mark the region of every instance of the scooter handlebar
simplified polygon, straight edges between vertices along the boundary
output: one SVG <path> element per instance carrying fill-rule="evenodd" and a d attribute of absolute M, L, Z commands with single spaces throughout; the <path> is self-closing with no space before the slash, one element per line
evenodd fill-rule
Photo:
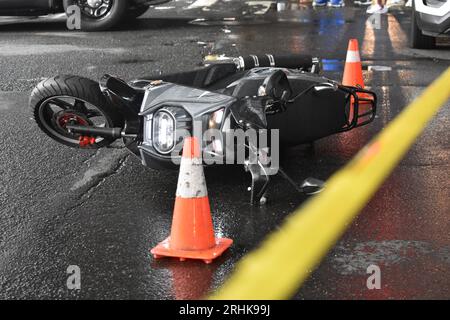
<path fill-rule="evenodd" d="M 248 70 L 257 67 L 277 67 L 297 69 L 308 69 L 312 68 L 315 59 L 310 55 L 298 54 L 278 55 L 267 54 L 263 55 L 250 55 L 245 57 L 241 57 L 237 58 L 237 62 L 239 69 L 244 70 Z"/>

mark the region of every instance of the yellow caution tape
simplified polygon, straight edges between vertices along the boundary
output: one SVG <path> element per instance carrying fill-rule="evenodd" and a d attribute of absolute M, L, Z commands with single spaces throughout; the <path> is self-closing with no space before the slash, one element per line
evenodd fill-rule
<path fill-rule="evenodd" d="M 354 159 L 329 179 L 325 190 L 313 198 L 289 217 L 279 231 L 274 232 L 263 242 L 262 246 L 244 257 L 237 265 L 229 280 L 210 298 L 215 299 L 283 299 L 292 297 L 310 273 L 335 243 L 398 163 L 424 129 L 428 123 L 450 97 L 450 67 L 436 80 L 374 139 L 356 155 Z"/>

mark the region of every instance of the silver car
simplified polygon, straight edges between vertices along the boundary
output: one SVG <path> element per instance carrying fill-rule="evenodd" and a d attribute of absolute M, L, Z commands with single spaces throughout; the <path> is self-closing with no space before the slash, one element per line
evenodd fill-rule
<path fill-rule="evenodd" d="M 85 31 L 99 31 L 109 29 L 128 19 L 133 19 L 145 13 L 151 5 L 160 4 L 171 0 L 0 0 L 0 21 L 2 16 L 38 16 L 66 12 L 68 8 L 74 5 L 80 7 L 81 19 L 81 29 Z"/>
<path fill-rule="evenodd" d="M 413 4 L 411 24 L 411 46 L 414 48 L 425 49 L 434 48 L 436 41 L 436 37 L 450 37 L 450 1 L 446 0 L 413 0 Z"/>

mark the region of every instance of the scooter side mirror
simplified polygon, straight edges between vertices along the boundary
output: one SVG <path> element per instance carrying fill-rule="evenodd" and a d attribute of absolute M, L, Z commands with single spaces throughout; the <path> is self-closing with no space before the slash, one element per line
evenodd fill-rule
<path fill-rule="evenodd" d="M 270 97 L 276 101 L 287 102 L 292 95 L 292 89 L 290 85 L 289 81 L 285 73 L 281 70 L 277 70 L 266 78 L 260 88 L 258 92 L 260 96 L 266 95 Z"/>

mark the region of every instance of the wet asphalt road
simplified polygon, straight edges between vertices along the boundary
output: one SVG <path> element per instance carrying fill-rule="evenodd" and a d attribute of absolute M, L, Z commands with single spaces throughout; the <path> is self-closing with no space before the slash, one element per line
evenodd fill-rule
<path fill-rule="evenodd" d="M 326 179 L 343 165 L 445 69 L 450 65 L 450 47 L 446 45 L 430 51 L 408 49 L 409 11 L 398 10 L 381 18 L 381 27 L 378 31 L 365 24 L 367 16 L 358 8 L 312 10 L 309 5 L 291 5 L 289 10 L 278 12 L 245 5 L 238 1 L 219 2 L 210 7 L 184 11 L 187 1 L 178 1 L 150 11 L 142 18 L 115 31 L 99 33 L 67 32 L 63 22 L 36 22 L 0 26 L 0 133 L 0 298 L 189 299 L 200 298 L 221 284 L 239 259 L 253 248 L 308 197 L 298 195 L 280 179 L 275 179 L 268 204 L 264 207 L 250 207 L 246 191 L 250 177 L 239 167 L 207 168 L 206 175 L 216 232 L 234 239 L 234 246 L 210 266 L 196 261 L 154 260 L 147 251 L 168 235 L 177 179 L 177 171 L 156 171 L 144 167 L 124 150 L 78 151 L 56 144 L 39 131 L 31 119 L 26 103 L 32 87 L 42 78 L 58 74 L 79 74 L 95 79 L 108 72 L 128 80 L 152 73 L 185 70 L 198 66 L 206 53 L 233 55 L 256 53 L 311 53 L 325 59 L 326 76 L 340 80 L 349 37 L 359 38 L 364 66 L 379 65 L 393 67 L 389 72 L 364 71 L 366 84 L 377 92 L 380 100 L 378 116 L 372 125 L 318 141 L 313 152 L 301 147 L 290 150 L 286 169 L 297 182 L 308 176 Z M 450 112 L 448 103 L 433 121 L 405 158 L 295 297 L 300 299 L 361 298 L 450 298 L 450 243 L 449 134 Z M 82 290 L 73 292 L 66 288 L 66 268 L 70 265 L 79 265 L 82 273 Z M 366 289 L 366 268 L 371 264 L 380 265 L 382 273 L 382 290 Z M 191 21 L 197 18 L 237 17 L 237 22 Z"/>

